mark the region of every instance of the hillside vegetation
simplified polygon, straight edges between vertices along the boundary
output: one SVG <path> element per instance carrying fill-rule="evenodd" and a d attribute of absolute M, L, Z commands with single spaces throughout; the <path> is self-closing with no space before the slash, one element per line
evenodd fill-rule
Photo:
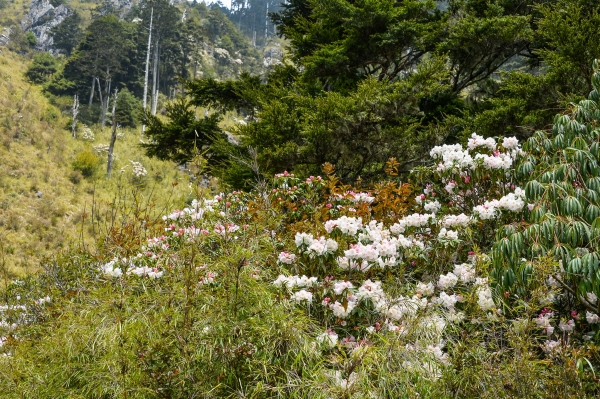
<path fill-rule="evenodd" d="M 6 50 L 0 56 L 0 131 L 0 157 L 2 164 L 0 171 L 0 234 L 2 238 L 2 261 L 10 276 L 21 276 L 25 273 L 36 271 L 43 257 L 55 255 L 75 242 L 79 242 L 82 233 L 87 243 L 93 244 L 95 239 L 86 225 L 82 230 L 82 214 L 92 215 L 92 206 L 101 207 L 106 203 L 112 202 L 117 190 L 117 182 L 104 179 L 105 163 L 92 164 L 88 178 L 72 166 L 78 154 L 87 153 L 93 157 L 93 145 L 108 144 L 110 133 L 107 128 L 102 132 L 94 127 L 95 141 L 73 140 L 67 127 L 68 119 L 44 97 L 40 89 L 25 80 L 23 74 L 27 60 Z M 147 170 L 143 191 L 153 192 L 153 201 L 181 201 L 187 190 L 187 177 L 170 162 L 152 161 L 145 157 L 139 147 L 139 133 L 134 130 L 123 130 L 123 138 L 118 140 L 115 151 L 118 156 L 115 167 L 116 175 L 121 168 L 127 169 L 123 179 L 131 179 L 132 172 L 130 160 L 142 163 Z M 170 183 L 180 183 L 182 187 L 170 188 Z"/>
<path fill-rule="evenodd" d="M 599 398 L 600 394 L 600 133 L 600 3 L 588 0 L 290 0 L 267 16 L 273 0 L 233 1 L 231 10 L 217 5 L 147 0 L 136 3 L 104 1 L 81 15 L 67 3 L 58 5 L 13 38 L 0 56 L 0 162 L 0 396 L 10 398 L 297 398 L 344 399 Z M 52 24 L 53 41 L 42 33 Z"/>

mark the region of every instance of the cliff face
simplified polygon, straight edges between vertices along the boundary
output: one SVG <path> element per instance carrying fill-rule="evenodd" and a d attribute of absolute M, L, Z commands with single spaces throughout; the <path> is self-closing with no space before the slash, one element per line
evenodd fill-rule
<path fill-rule="evenodd" d="M 37 39 L 37 44 L 34 48 L 39 51 L 47 51 L 54 54 L 56 51 L 53 47 L 53 39 L 49 32 L 51 28 L 60 24 L 65 18 L 73 13 L 72 9 L 62 4 L 56 7 L 51 4 L 49 0 L 32 0 L 30 4 L 29 10 L 21 22 L 21 27 L 24 32 L 33 32 Z M 97 11 L 100 16 L 106 14 L 108 10 L 102 7 L 111 7 L 115 10 L 117 15 L 123 18 L 135 3 L 136 5 L 138 0 L 108 0 L 104 5 L 100 5 Z"/>
<path fill-rule="evenodd" d="M 34 33 L 37 39 L 36 50 L 54 52 L 53 47 L 53 39 L 49 32 L 50 29 L 59 24 L 68 16 L 72 13 L 72 10 L 62 4 L 55 8 L 48 0 L 32 0 L 29 11 L 24 17 L 21 23 L 21 27 L 24 32 L 30 31 Z"/>

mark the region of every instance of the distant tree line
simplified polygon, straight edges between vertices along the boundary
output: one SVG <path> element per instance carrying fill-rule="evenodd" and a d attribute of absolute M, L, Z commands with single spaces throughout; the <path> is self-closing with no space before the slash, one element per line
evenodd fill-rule
<path fill-rule="evenodd" d="M 208 8 L 203 2 L 178 8 L 166 0 L 146 0 L 126 11 L 116 8 L 111 1 L 106 1 L 93 11 L 91 24 L 84 28 L 81 16 L 76 11 L 72 13 L 50 31 L 56 49 L 67 57 L 63 65 L 59 66 L 49 56 L 36 56 L 28 75 L 33 82 L 45 84 L 45 91 L 54 96 L 71 96 L 78 94 L 82 100 L 80 118 L 88 123 L 105 124 L 112 90 L 119 89 L 121 93 L 120 98 L 128 98 L 130 104 L 143 97 L 145 85 L 148 98 L 149 110 L 155 115 L 159 97 L 173 98 L 184 90 L 182 79 L 192 78 L 198 73 L 213 77 L 234 76 L 243 69 L 251 69 L 258 64 L 258 53 L 251 47 L 248 39 L 242 35 L 218 6 Z M 216 62 L 206 63 L 206 55 L 217 51 Z M 149 78 L 145 79 L 146 61 L 148 57 Z M 129 118 L 120 124 L 134 123 L 135 118 Z M 51 64 L 51 72 L 43 62 Z"/>

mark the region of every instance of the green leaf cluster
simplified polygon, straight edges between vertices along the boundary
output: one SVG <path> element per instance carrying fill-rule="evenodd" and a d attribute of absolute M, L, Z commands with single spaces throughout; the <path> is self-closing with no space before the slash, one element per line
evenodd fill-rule
<path fill-rule="evenodd" d="M 493 251 L 493 261 L 498 284 L 504 288 L 513 290 L 520 295 L 526 295 L 530 275 L 534 272 L 531 265 L 538 257 L 551 256 L 561 265 L 553 271 L 553 276 L 572 296 L 573 300 L 580 301 L 589 311 L 598 312 L 597 305 L 586 299 L 587 293 L 600 294 L 600 249 L 599 245 L 600 231 L 600 132 L 597 125 L 600 120 L 600 73 L 598 61 L 594 61 L 594 74 L 590 82 L 593 88 L 587 100 L 571 104 L 568 111 L 555 117 L 552 133 L 538 132 L 528 140 L 523 149 L 526 153 L 524 159 L 518 166 L 517 172 L 525 188 L 527 199 L 531 206 L 527 219 L 510 225 L 499 231 Z"/>

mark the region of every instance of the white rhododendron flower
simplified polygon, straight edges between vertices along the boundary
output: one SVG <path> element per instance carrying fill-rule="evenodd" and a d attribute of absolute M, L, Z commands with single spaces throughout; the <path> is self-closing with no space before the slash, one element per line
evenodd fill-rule
<path fill-rule="evenodd" d="M 441 275 L 439 278 L 437 285 L 439 288 L 443 290 L 454 287 L 458 281 L 458 277 L 454 274 L 451 272 L 449 272 L 445 275 Z"/>
<path fill-rule="evenodd" d="M 429 296 L 433 295 L 435 289 L 434 285 L 430 282 L 425 284 L 426 283 L 419 282 L 417 285 L 416 289 L 416 293 L 421 294 L 419 295 Z"/>
<path fill-rule="evenodd" d="M 477 294 L 478 298 L 477 302 L 481 310 L 486 311 L 491 310 L 495 308 L 495 304 L 492 298 L 492 292 L 487 283 L 484 285 L 478 285 Z"/>
<path fill-rule="evenodd" d="M 561 320 L 559 323 L 559 329 L 564 332 L 568 333 L 573 332 L 574 328 L 575 328 L 575 324 L 574 320 L 571 319 L 565 323 L 565 322 Z"/>
<path fill-rule="evenodd" d="M 428 212 L 435 213 L 436 213 L 441 209 L 442 205 L 436 200 L 436 201 L 427 202 L 424 206 L 424 210 Z"/>
<path fill-rule="evenodd" d="M 441 292 L 438 299 L 437 298 L 437 303 L 447 308 L 448 309 L 454 309 L 455 304 L 458 302 L 458 298 L 456 294 L 449 295 L 445 292 Z"/>
<path fill-rule="evenodd" d="M 337 345 L 338 341 L 338 334 L 330 329 L 327 330 L 327 331 L 320 335 L 316 337 L 317 342 L 326 344 L 327 345 L 331 348 L 335 347 Z"/>
<path fill-rule="evenodd" d="M 503 147 L 508 150 L 516 149 L 518 146 L 518 139 L 515 137 L 508 137 L 503 139 L 502 144 Z"/>
<path fill-rule="evenodd" d="M 442 228 L 439 233 L 438 236 L 440 239 L 457 240 L 458 240 L 458 234 L 456 231 L 450 230 L 445 229 L 447 228 Z"/>
<path fill-rule="evenodd" d="M 464 264 L 455 265 L 453 273 L 454 274 L 459 277 L 460 281 L 467 283 L 472 282 L 475 278 L 475 270 L 472 265 L 467 263 L 462 263 Z"/>
<path fill-rule="evenodd" d="M 115 267 L 115 265 L 117 261 L 114 259 L 109 262 L 101 266 L 101 271 L 102 271 L 104 275 L 111 277 L 116 277 L 114 278 L 120 277 L 124 274 L 121 268 L 117 267 Z"/>
<path fill-rule="evenodd" d="M 352 283 L 347 281 L 339 281 L 334 284 L 334 291 L 336 295 L 339 295 L 346 290 L 354 287 Z"/>
<path fill-rule="evenodd" d="M 293 294 L 292 297 L 296 302 L 301 302 L 305 301 L 309 303 L 312 303 L 313 299 L 313 294 L 310 292 L 303 289 Z"/>
<path fill-rule="evenodd" d="M 592 324 L 596 324 L 600 323 L 600 317 L 598 314 L 587 311 L 586 312 L 586 319 L 588 323 Z"/>
<path fill-rule="evenodd" d="M 295 236 L 295 243 L 297 247 L 304 245 L 308 246 L 313 240 L 313 235 L 311 234 L 301 233 L 297 232 Z"/>
<path fill-rule="evenodd" d="M 296 255 L 288 252 L 281 252 L 278 257 L 280 262 L 286 264 L 292 264 L 294 261 L 296 257 Z"/>

